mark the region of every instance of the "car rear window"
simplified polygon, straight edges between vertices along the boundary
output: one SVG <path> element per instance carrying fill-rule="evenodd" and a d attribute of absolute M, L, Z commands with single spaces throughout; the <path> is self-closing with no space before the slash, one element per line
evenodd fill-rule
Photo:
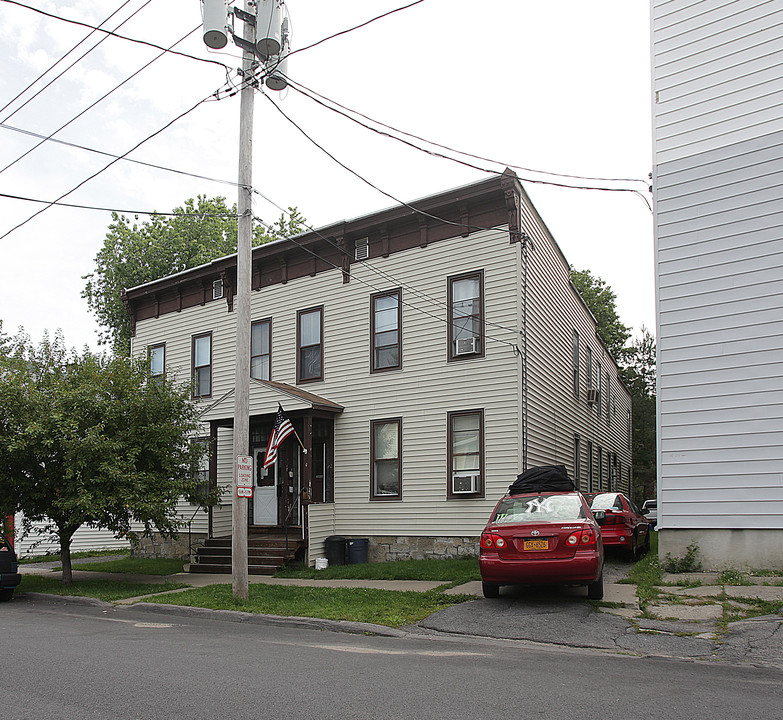
<path fill-rule="evenodd" d="M 555 522 L 568 521 L 586 518 L 582 501 L 578 495 L 556 495 L 543 494 L 536 496 L 531 496 L 504 498 L 499 504 L 490 522 L 498 524 L 533 522 Z"/>
<path fill-rule="evenodd" d="M 623 510 L 622 500 L 619 495 L 612 493 L 603 493 L 595 496 L 591 504 L 591 510 Z"/>

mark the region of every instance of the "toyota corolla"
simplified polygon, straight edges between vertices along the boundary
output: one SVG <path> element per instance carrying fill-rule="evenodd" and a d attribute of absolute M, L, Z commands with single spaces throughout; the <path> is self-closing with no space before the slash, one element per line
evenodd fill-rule
<path fill-rule="evenodd" d="M 604 551 L 599 527 L 587 503 L 581 493 L 575 492 L 542 492 L 507 495 L 497 504 L 481 536 L 479 560 L 484 597 L 498 598 L 500 586 L 513 584 L 534 585 L 549 584 L 586 585 L 589 599 L 603 598 L 603 574 Z"/>

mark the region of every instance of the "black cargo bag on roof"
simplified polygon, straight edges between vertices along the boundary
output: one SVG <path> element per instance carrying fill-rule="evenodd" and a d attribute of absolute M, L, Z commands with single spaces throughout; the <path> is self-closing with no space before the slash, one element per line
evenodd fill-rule
<path fill-rule="evenodd" d="M 576 491 L 575 485 L 568 474 L 564 465 L 550 465 L 531 468 L 518 475 L 516 481 L 509 486 L 509 494 L 551 491 Z"/>

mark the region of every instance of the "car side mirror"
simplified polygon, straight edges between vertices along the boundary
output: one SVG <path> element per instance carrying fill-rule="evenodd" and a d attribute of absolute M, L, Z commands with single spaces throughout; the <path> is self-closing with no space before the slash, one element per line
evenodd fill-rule
<path fill-rule="evenodd" d="M 640 512 L 640 514 L 645 515 L 649 514 L 650 510 L 650 508 L 642 508 Z"/>
<path fill-rule="evenodd" d="M 599 525 L 604 524 L 606 517 L 605 511 L 601 510 L 593 511 L 594 518 Z"/>

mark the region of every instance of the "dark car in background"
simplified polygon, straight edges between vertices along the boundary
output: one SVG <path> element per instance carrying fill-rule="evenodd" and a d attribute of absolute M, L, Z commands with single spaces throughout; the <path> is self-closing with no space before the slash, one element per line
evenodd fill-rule
<path fill-rule="evenodd" d="M 8 601 L 12 598 L 15 588 L 21 583 L 21 576 L 18 572 L 18 564 L 16 555 L 13 548 L 4 535 L 0 534 L 0 601 Z"/>
<path fill-rule="evenodd" d="M 479 563 L 484 597 L 498 598 L 500 586 L 514 584 L 529 585 L 561 584 L 586 586 L 589 599 L 603 598 L 603 573 L 604 552 L 599 526 L 582 494 L 576 491 L 568 492 L 540 491 L 507 495 L 499 501 L 481 535 Z"/>
<path fill-rule="evenodd" d="M 603 493 L 590 493 L 585 495 L 594 513 L 601 511 L 606 515 L 599 520 L 604 545 L 606 549 L 617 549 L 630 561 L 636 560 L 648 551 L 650 547 L 650 524 L 647 519 L 629 499 L 625 494 L 617 492 L 607 492 Z"/>

